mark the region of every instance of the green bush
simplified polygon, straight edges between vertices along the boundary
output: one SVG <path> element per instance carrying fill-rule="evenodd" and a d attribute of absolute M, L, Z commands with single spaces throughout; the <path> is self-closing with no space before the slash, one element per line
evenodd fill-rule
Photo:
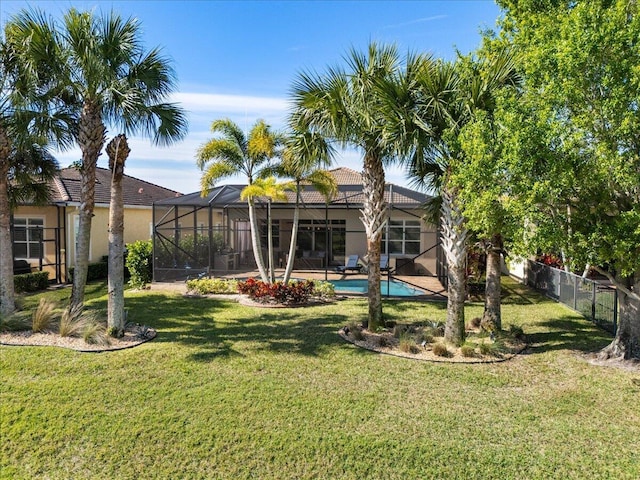
<path fill-rule="evenodd" d="M 402 352 L 416 354 L 420 351 L 413 336 L 408 333 L 401 333 L 399 340 L 399 348 Z"/>
<path fill-rule="evenodd" d="M 451 352 L 448 350 L 447 346 L 443 343 L 435 343 L 432 348 L 434 355 L 442 357 L 447 357 L 447 358 L 452 356 Z"/>
<path fill-rule="evenodd" d="M 97 263 L 93 263 L 88 265 L 87 278 L 87 282 L 106 279 L 108 276 L 108 264 L 103 262 L 99 262 Z M 71 267 L 69 270 L 69 281 L 73 281 L 73 277 L 75 268 Z"/>
<path fill-rule="evenodd" d="M 312 295 L 322 299 L 323 298 L 335 298 L 335 287 L 332 283 L 325 281 L 314 281 L 314 288 Z"/>
<path fill-rule="evenodd" d="M 238 280 L 228 279 L 205 278 L 203 279 L 195 279 L 186 281 L 187 289 L 190 292 L 194 292 L 201 295 L 212 294 L 235 294 L 238 290 Z"/>
<path fill-rule="evenodd" d="M 129 285 L 133 288 L 143 288 L 152 281 L 153 275 L 152 266 L 153 268 L 153 261 L 152 257 L 153 251 L 152 241 L 137 241 L 127 245 L 127 256 L 125 264 L 130 274 Z"/>
<path fill-rule="evenodd" d="M 48 280 L 49 272 L 37 272 L 26 274 L 14 275 L 14 285 L 16 293 L 25 292 L 33 292 L 46 289 L 49 284 L 49 278 Z"/>
<path fill-rule="evenodd" d="M 475 356 L 475 346 L 472 344 L 463 344 L 460 350 L 463 357 L 470 358 Z"/>

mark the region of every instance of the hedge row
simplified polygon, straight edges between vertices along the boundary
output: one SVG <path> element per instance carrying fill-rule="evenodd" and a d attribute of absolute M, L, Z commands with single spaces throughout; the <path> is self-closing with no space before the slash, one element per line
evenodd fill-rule
<path fill-rule="evenodd" d="M 98 280 L 106 279 L 108 276 L 108 263 L 104 262 L 97 262 L 99 263 L 88 264 L 87 282 Z M 73 281 L 74 266 L 69 269 L 69 282 Z"/>
<path fill-rule="evenodd" d="M 25 274 L 14 275 L 14 287 L 16 292 L 33 292 L 46 289 L 49 284 L 49 272 L 42 271 L 44 272 L 36 272 Z"/>

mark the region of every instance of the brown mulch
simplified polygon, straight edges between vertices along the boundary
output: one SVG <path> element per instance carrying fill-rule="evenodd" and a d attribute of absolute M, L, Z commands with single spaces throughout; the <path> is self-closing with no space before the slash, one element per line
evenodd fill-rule
<path fill-rule="evenodd" d="M 98 352 L 122 350 L 135 347 L 155 338 L 158 333 L 153 329 L 143 327 L 136 324 L 126 328 L 125 335 L 121 338 L 113 338 L 109 337 L 109 345 L 88 344 L 82 338 L 70 337 L 62 337 L 54 332 L 49 332 L 37 333 L 30 331 L 6 332 L 0 334 L 0 345 L 11 346 L 52 346 L 70 349 L 81 352 Z M 146 335 L 143 335 L 143 328 Z"/>

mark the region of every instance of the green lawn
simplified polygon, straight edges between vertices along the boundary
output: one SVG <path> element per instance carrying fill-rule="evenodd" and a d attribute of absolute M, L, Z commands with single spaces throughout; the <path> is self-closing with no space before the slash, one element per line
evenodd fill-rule
<path fill-rule="evenodd" d="M 214 299 L 190 299 L 153 292 L 126 292 L 130 319 L 157 328 L 158 337 L 135 349 L 93 355 L 48 347 L 0 347 L 0 478 L 145 479 L 275 478 L 380 479 L 444 478 L 477 479 L 636 479 L 640 478 L 640 388 L 631 382 L 639 373 L 592 366 L 581 359 L 581 353 L 597 350 L 609 342 L 611 338 L 571 311 L 506 279 L 508 294 L 503 310 L 504 322 L 522 325 L 534 344 L 527 354 L 503 363 L 475 365 L 426 363 L 367 352 L 344 342 L 336 333 L 339 327 L 366 314 L 365 299 L 346 300 L 330 305 L 296 309 L 255 309 Z M 445 304 L 387 301 L 385 315 L 401 320 L 445 319 Z M 93 286 L 91 306 L 105 309 L 104 285 Z M 468 306 L 468 319 L 481 313 L 481 304 Z M 26 298 L 25 305 L 35 304 L 37 297 Z"/>

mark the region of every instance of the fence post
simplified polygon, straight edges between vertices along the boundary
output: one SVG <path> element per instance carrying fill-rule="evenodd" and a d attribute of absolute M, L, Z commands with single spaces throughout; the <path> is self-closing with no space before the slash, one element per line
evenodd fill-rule
<path fill-rule="evenodd" d="M 613 325 L 614 335 L 617 335 L 617 330 L 618 310 L 618 290 L 614 288 L 614 298 L 613 319 Z"/>
<path fill-rule="evenodd" d="M 579 289 L 578 285 L 579 279 L 577 276 L 568 276 L 569 279 L 573 278 L 574 289 L 573 290 L 573 309 L 574 311 L 578 311 L 577 305 L 577 301 Z"/>
<path fill-rule="evenodd" d="M 596 322 L 596 283 L 592 281 L 592 298 L 591 307 L 592 317 L 592 321 Z"/>

